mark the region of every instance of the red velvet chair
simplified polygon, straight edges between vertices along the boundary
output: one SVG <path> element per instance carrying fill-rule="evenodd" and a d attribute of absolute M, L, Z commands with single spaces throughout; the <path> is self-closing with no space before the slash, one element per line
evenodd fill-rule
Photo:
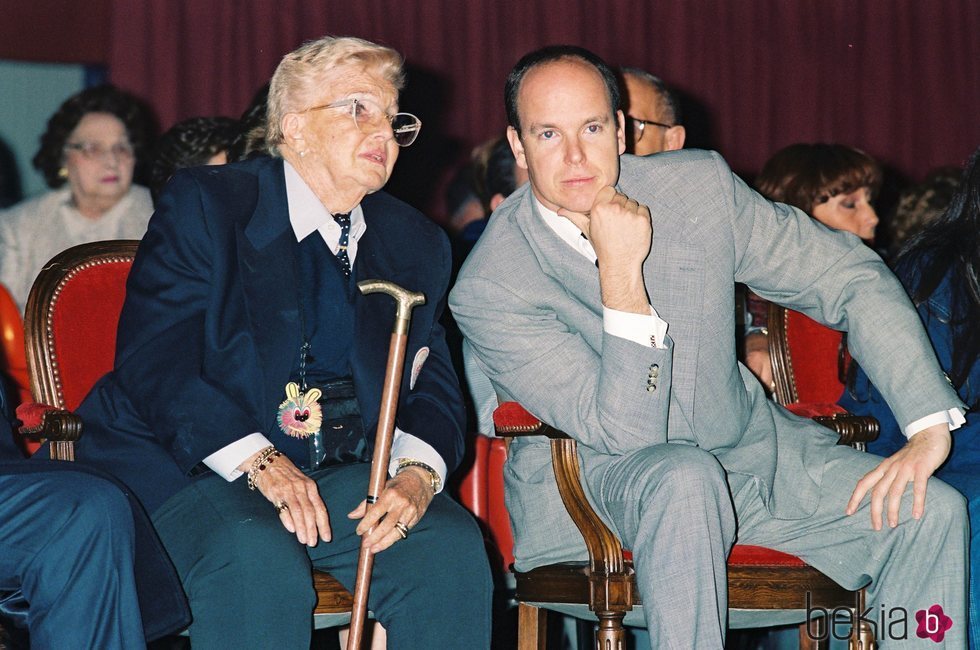
<path fill-rule="evenodd" d="M 536 418 L 515 402 L 501 405 L 493 415 L 499 436 L 543 435 L 550 438 L 554 471 L 564 505 L 584 538 L 589 554 L 589 562 L 546 566 L 516 575 L 516 599 L 519 603 L 519 650 L 544 649 L 547 610 L 568 611 L 567 605 L 587 605 L 597 618 L 596 647 L 603 650 L 622 648 L 624 615 L 642 602 L 635 586 L 631 554 L 593 511 L 581 486 L 575 440 Z M 797 414 L 813 418 L 841 434 L 841 443 L 860 447 L 877 436 L 877 424 L 873 419 L 849 416 L 835 404 L 842 388 L 847 356 L 841 333 L 822 327 L 800 315 L 789 316 L 789 325 L 784 325 L 787 311 L 775 305 L 769 319 L 770 343 L 779 400 Z M 795 556 L 756 546 L 735 545 L 728 561 L 729 610 L 803 610 L 807 593 L 812 604 L 826 609 L 864 607 L 864 589 L 851 593 Z M 485 520 L 506 548 L 499 549 L 512 560 L 512 540 L 509 521 L 493 521 L 488 516 Z M 854 628 L 849 647 L 866 650 L 875 646 L 869 628 Z M 826 647 L 815 639 L 826 632 L 800 625 L 800 648 Z M 486 507 L 489 516 L 495 504 L 503 505 L 502 481 L 490 489 Z M 504 456 L 507 447 L 496 439 L 489 444 Z M 488 477 L 498 475 L 488 468 Z"/>
<path fill-rule="evenodd" d="M 24 326 L 20 311 L 6 287 L 0 284 L 0 342 L 2 342 L 3 366 L 4 372 L 13 382 L 21 402 L 31 400 L 28 370 L 25 353 L 24 336 Z"/>
<path fill-rule="evenodd" d="M 508 438 L 493 438 L 477 434 L 474 438 L 474 451 L 472 464 L 464 468 L 465 473 L 457 491 L 460 503 L 470 511 L 481 522 L 486 539 L 488 551 L 492 561 L 498 562 L 504 572 L 510 572 L 514 560 L 513 553 L 513 537 L 504 499 L 503 468 L 507 458 L 507 447 L 509 442 Z"/>
<path fill-rule="evenodd" d="M 0 352 L 3 356 L 0 360 L 0 369 L 9 383 L 9 387 L 14 394 L 14 408 L 20 404 L 31 401 L 30 385 L 25 352 L 23 319 L 19 309 L 6 287 L 0 284 Z M 33 453 L 39 445 L 29 440 L 25 446 L 28 454 Z"/>
<path fill-rule="evenodd" d="M 81 434 L 83 422 L 70 411 L 79 405 L 94 383 L 113 367 L 117 324 L 125 296 L 126 281 L 138 245 L 137 241 L 108 241 L 80 245 L 64 251 L 47 264 L 36 280 L 27 303 L 25 330 L 32 389 L 39 403 L 27 404 L 18 409 L 18 415 L 25 423 L 24 432 L 35 437 L 52 440 L 51 456 L 64 460 L 74 460 L 74 442 Z M 319 599 L 314 611 L 317 628 L 346 625 L 353 602 L 351 594 L 328 573 L 314 572 L 314 585 Z"/>
<path fill-rule="evenodd" d="M 497 562 L 505 573 L 509 572 L 514 560 L 513 555 L 513 538 L 508 514 L 504 500 L 503 475 L 503 466 L 507 458 L 507 447 L 509 440 L 504 438 L 492 438 L 477 434 L 474 438 L 472 460 L 472 464 L 463 468 L 465 473 L 461 478 L 457 492 L 460 503 L 465 507 L 482 523 L 488 550 L 491 560 Z"/>
<path fill-rule="evenodd" d="M 846 338 L 843 333 L 820 324 L 799 312 L 770 303 L 768 318 L 770 356 L 772 360 L 776 401 L 784 405 L 807 403 L 813 408 L 819 406 L 828 410 L 843 412 L 836 404 L 843 391 L 850 358 L 846 345 Z"/>
<path fill-rule="evenodd" d="M 851 445 L 864 451 L 867 442 L 875 439 L 878 434 L 878 424 L 873 418 L 850 416 L 837 402 L 843 392 L 851 359 L 844 333 L 820 324 L 799 312 L 770 303 L 768 316 L 769 348 L 773 369 L 774 399 L 798 415 L 812 418 L 833 428 L 850 427 L 853 438 Z"/>

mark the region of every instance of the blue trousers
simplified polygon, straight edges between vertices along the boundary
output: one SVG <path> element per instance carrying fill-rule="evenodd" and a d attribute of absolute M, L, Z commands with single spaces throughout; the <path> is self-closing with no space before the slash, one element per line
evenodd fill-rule
<path fill-rule="evenodd" d="M 112 483 L 87 473 L 70 471 L 40 471 L 27 473 L 0 474 L 0 607 L 7 619 L 28 626 L 32 648 L 78 648 L 131 649 L 145 646 L 134 575 L 134 527 L 130 505 L 123 493 Z"/>
<path fill-rule="evenodd" d="M 154 524 L 177 569 L 189 600 L 193 619 L 189 632 L 194 650 L 236 647 L 265 648 L 309 648 L 315 599 L 311 578 L 311 567 L 327 571 L 352 591 L 360 542 L 355 532 L 356 522 L 345 517 L 365 496 L 370 465 L 352 464 L 323 469 L 309 475 L 316 481 L 329 513 L 333 541 L 308 549 L 283 527 L 274 508 L 260 493 L 249 491 L 243 478 L 229 483 L 215 475 L 206 476 L 174 495 L 152 515 Z M 388 649 L 464 648 L 476 650 L 489 647 L 492 582 L 482 537 L 470 514 L 443 493 L 437 496 L 409 536 L 376 556 L 368 606 L 387 630 Z"/>

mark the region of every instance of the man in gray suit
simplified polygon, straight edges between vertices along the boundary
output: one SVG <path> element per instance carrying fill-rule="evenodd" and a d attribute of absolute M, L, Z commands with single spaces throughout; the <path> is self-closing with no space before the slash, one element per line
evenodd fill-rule
<path fill-rule="evenodd" d="M 962 496 L 937 480 L 926 481 L 950 452 L 950 429 L 962 422 L 963 406 L 942 375 L 915 312 L 897 281 L 875 254 L 852 235 L 832 232 L 793 208 L 765 201 L 734 176 L 716 153 L 688 150 L 644 158 L 624 156 L 623 120 L 614 73 L 597 56 L 581 48 L 558 46 L 532 52 L 517 64 L 507 80 L 508 136 L 519 165 L 528 169 L 531 181 L 502 204 L 461 272 L 449 303 L 480 364 L 501 398 L 518 400 L 535 415 L 578 439 L 585 486 L 594 507 L 632 551 L 653 647 L 722 648 L 726 629 L 726 556 L 735 540 L 796 554 L 846 587 L 855 589 L 870 580 L 870 605 L 907 610 L 911 638 L 917 641 L 914 613 L 938 604 L 954 624 L 944 635 L 949 648 L 965 646 L 965 508 Z M 905 448 L 886 460 L 838 446 L 832 433 L 775 405 L 735 355 L 733 293 L 738 280 L 764 297 L 798 309 L 828 325 L 848 331 L 851 350 L 885 395 L 911 439 Z M 516 569 L 585 557 L 585 549 L 557 494 L 546 440 L 515 439 L 505 471 L 508 504 L 515 534 Z"/>

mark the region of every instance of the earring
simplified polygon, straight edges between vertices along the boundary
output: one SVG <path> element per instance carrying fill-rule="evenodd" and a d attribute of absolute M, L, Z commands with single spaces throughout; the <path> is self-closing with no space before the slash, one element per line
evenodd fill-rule
<path fill-rule="evenodd" d="M 58 178 L 63 179 L 67 179 L 68 177 L 68 171 L 66 167 L 62 166 L 63 167 L 60 167 L 57 173 Z"/>
<path fill-rule="evenodd" d="M 302 158 L 306 156 L 307 154 L 307 150 L 303 150 L 299 152 L 299 156 Z"/>

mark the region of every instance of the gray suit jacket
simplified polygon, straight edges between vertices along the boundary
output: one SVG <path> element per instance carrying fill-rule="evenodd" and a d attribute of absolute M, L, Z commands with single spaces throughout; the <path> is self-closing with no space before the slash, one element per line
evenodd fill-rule
<path fill-rule="evenodd" d="M 962 405 L 941 372 L 919 320 L 902 287 L 880 259 L 855 236 L 829 230 L 796 209 L 766 201 L 738 179 L 716 153 L 689 150 L 643 158 L 622 156 L 619 190 L 651 209 L 654 243 L 643 268 L 651 303 L 669 326 L 665 350 L 644 346 L 604 333 L 597 268 L 553 233 L 537 213 L 529 185 L 500 205 L 462 271 L 449 299 L 452 310 L 479 363 L 501 396 L 518 401 L 538 417 L 578 439 L 587 475 L 590 460 L 666 442 L 697 445 L 715 455 L 727 472 L 751 476 L 774 517 L 791 519 L 807 517 L 815 507 L 826 454 L 837 438 L 823 427 L 792 415 L 769 400 L 756 379 L 735 359 L 734 282 L 743 282 L 764 298 L 792 307 L 832 327 L 848 331 L 850 350 L 885 396 L 903 426 L 930 413 Z M 527 439 L 515 442 L 506 470 L 507 498 L 515 533 L 517 568 L 570 558 L 554 556 L 555 540 L 577 535 L 559 502 L 546 441 Z M 647 380 L 653 365 L 659 366 L 655 391 L 648 390 Z"/>

